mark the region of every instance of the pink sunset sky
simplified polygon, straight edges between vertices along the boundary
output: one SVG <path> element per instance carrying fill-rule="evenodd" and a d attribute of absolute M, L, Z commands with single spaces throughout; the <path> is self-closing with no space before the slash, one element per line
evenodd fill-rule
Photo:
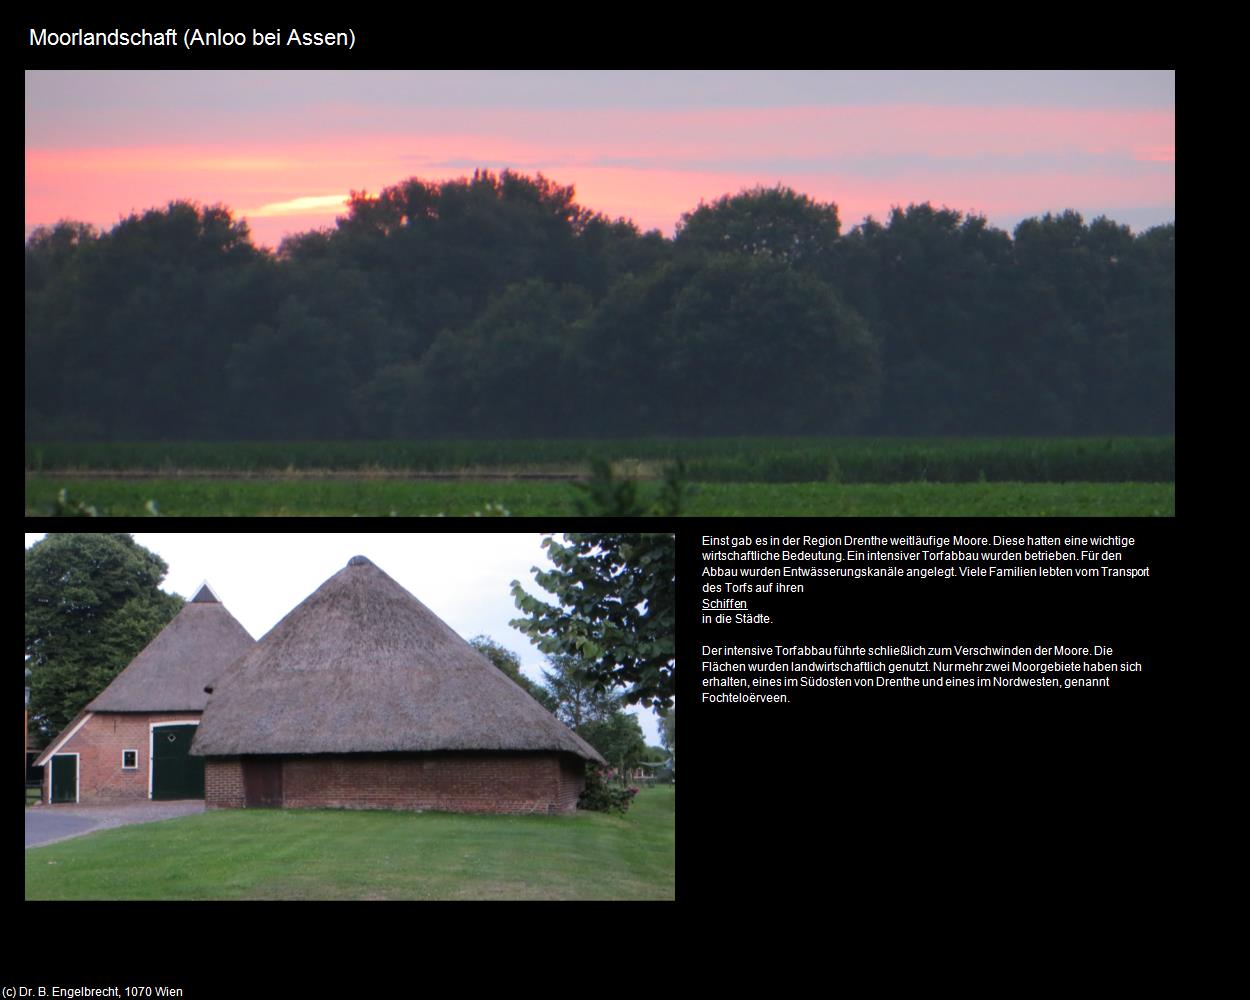
<path fill-rule="evenodd" d="M 475 167 L 539 174 L 576 189 L 579 204 L 671 235 L 682 213 L 727 193 L 780 183 L 838 206 L 844 232 L 870 214 L 882 220 L 893 206 L 925 201 L 984 216 L 1008 231 L 1022 218 L 1073 208 L 1089 219 L 1104 214 L 1139 231 L 1175 219 L 1175 80 L 1173 71 L 335 71 L 30 71 L 25 80 L 25 231 L 69 218 L 108 228 L 126 215 L 178 199 L 225 205 L 249 223 L 255 242 L 275 248 L 285 234 L 333 224 L 351 190 L 376 192 L 411 176 L 435 181 L 471 174 Z"/>

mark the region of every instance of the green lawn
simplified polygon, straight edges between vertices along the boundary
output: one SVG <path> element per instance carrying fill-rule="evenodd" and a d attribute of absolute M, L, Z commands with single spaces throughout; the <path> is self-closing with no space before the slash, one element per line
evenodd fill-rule
<path fill-rule="evenodd" d="M 508 512 L 518 516 L 566 515 L 574 513 L 580 492 L 568 482 L 512 481 L 419 482 L 389 479 L 75 479 L 69 476 L 32 476 L 26 478 L 25 509 L 27 516 L 50 513 L 60 489 L 67 489 L 71 500 L 84 502 L 110 515 L 143 516 L 151 499 L 161 514 L 173 516 L 299 516 L 308 515 L 421 516 Z M 957 482 L 854 483 L 812 482 L 778 483 L 701 483 L 692 483 L 683 514 L 701 516 L 1173 516 L 1175 484 L 1152 482 Z"/>
<path fill-rule="evenodd" d="M 583 812 L 571 817 L 459 815 L 455 814 L 313 810 L 222 810 L 149 824 L 112 829 L 25 852 L 25 899 L 306 899 L 421 900 L 674 899 L 674 789 L 662 786 L 642 791 L 625 817 Z"/>

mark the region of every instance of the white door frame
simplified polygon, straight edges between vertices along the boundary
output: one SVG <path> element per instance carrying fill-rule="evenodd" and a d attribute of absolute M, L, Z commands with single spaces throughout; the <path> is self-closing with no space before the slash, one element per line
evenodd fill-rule
<path fill-rule="evenodd" d="M 170 721 L 149 724 L 150 735 L 149 740 L 149 777 L 147 798 L 152 801 L 153 795 L 154 767 L 154 751 L 156 730 L 163 727 L 192 725 L 197 727 L 201 722 L 198 719 L 194 720 Z"/>
<path fill-rule="evenodd" d="M 77 804 L 80 800 L 81 762 L 79 752 L 53 754 L 49 759 L 49 771 L 48 804 L 53 804 L 52 800 L 55 762 L 57 756 L 72 757 L 76 758 L 76 766 L 74 803 Z"/>

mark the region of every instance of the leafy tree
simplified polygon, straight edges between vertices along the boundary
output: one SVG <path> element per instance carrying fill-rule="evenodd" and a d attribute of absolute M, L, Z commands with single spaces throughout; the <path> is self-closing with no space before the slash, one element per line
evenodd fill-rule
<path fill-rule="evenodd" d="M 633 222 L 622 218 L 611 221 L 599 215 L 588 221 L 578 234 L 577 243 L 580 254 L 574 263 L 576 269 L 573 279 L 579 286 L 587 290 L 597 303 L 620 280 L 627 276 L 646 273 L 666 262 L 672 256 L 672 243 L 657 230 L 641 233 Z"/>
<path fill-rule="evenodd" d="M 1174 262 L 1159 269 L 1151 249 L 1161 232 L 1170 234 L 1174 226 L 1160 227 L 1134 238 L 1128 228 L 1101 216 L 1086 226 L 1080 213 L 1070 211 L 1021 221 L 1014 233 L 1015 254 L 1032 293 L 1046 304 L 1040 349 L 1054 359 L 1030 372 L 1033 382 L 1040 385 L 1066 385 L 1071 388 L 1055 403 L 1075 415 L 1075 428 L 1093 427 L 1113 432 L 1166 433 L 1174 428 Z"/>
<path fill-rule="evenodd" d="M 557 705 L 547 688 L 533 682 L 522 672 L 520 659 L 518 655 L 486 635 L 478 635 L 469 640 L 470 645 L 482 654 L 507 676 L 533 697 L 553 714 L 557 714 Z"/>
<path fill-rule="evenodd" d="M 676 228 L 675 243 L 679 250 L 695 249 L 715 253 L 731 253 L 767 257 L 796 267 L 820 269 L 829 264 L 835 251 L 840 227 L 837 206 L 832 203 L 820 203 L 787 187 L 779 185 L 771 188 L 755 187 L 733 196 L 727 195 L 683 215 Z"/>
<path fill-rule="evenodd" d="M 643 763 L 652 764 L 663 764 L 670 758 L 670 754 L 661 746 L 648 745 L 643 756 Z"/>
<path fill-rule="evenodd" d="M 1010 235 L 989 226 L 984 218 L 924 203 L 893 209 L 885 226 L 869 218 L 843 241 L 838 257 L 837 280 L 848 300 L 860 311 L 880 342 L 884 389 L 876 415 L 864 427 L 880 433 L 914 433 L 917 429 L 944 434 L 1060 431 L 1054 423 L 1066 415 L 1046 393 L 1057 386 L 1073 385 L 1073 371 L 1056 372 L 1057 365 L 1077 366 L 1071 350 L 1060 346 L 1064 332 L 1054 324 L 1056 304 L 1017 265 Z"/>
<path fill-rule="evenodd" d="M 562 285 L 572 276 L 580 251 L 579 236 L 598 215 L 574 202 L 574 188 L 560 185 L 540 175 L 531 177 L 511 171 L 476 170 L 472 176 L 436 183 L 412 178 L 384 190 L 376 198 L 353 192 L 348 215 L 338 221 L 347 259 L 376 277 L 378 290 L 394 307 L 394 318 L 418 322 L 430 337 L 440 329 L 464 327 L 507 285 L 535 278 Z"/>
<path fill-rule="evenodd" d="M 603 719 L 586 722 L 578 733 L 598 751 L 618 773 L 620 780 L 625 781 L 628 774 L 647 758 L 647 749 L 641 726 L 635 716 L 617 708 Z"/>
<path fill-rule="evenodd" d="M 544 436 L 560 435 L 575 424 L 568 387 L 574 380 L 571 327 L 591 309 L 588 294 L 570 285 L 560 290 L 536 278 L 527 282 L 511 285 L 465 329 L 442 331 L 422 359 L 414 423 L 406 431 L 426 435 L 448 432 L 487 434 L 502 427 L 527 426 L 532 433 Z"/>
<path fill-rule="evenodd" d="M 623 687 L 625 703 L 655 707 L 662 713 L 671 707 L 674 693 L 675 557 L 673 536 L 664 534 L 615 534 L 567 533 L 563 544 L 550 535 L 542 542 L 555 566 L 550 571 L 533 570 L 537 584 L 557 599 L 554 606 L 529 595 L 517 580 L 511 583 L 516 606 L 528 617 L 513 620 L 510 624 L 527 634 L 543 653 L 575 655 L 583 661 L 585 675 L 603 692 Z"/>
<path fill-rule="evenodd" d="M 1132 359 L 1113 387 L 1119 400 L 1117 430 L 1133 433 L 1173 433 L 1175 424 L 1175 225 L 1170 223 L 1149 229 L 1134 238 L 1131 257 L 1132 273 L 1124 279 L 1116 298 L 1114 312 L 1116 323 L 1110 334 L 1115 339 L 1110 349 Z"/>
<path fill-rule="evenodd" d="M 621 282 L 603 301 L 582 328 L 583 385 L 599 394 L 585 401 L 586 423 L 601 433 L 639 432 L 696 434 L 831 433 L 848 431 L 870 410 L 880 386 L 876 342 L 859 316 L 820 278 L 765 255 L 723 254 L 682 257 L 644 276 Z M 603 408 L 603 373 L 611 373 L 613 408 Z"/>
<path fill-rule="evenodd" d="M 25 259 L 25 286 L 28 294 L 67 280 L 68 272 L 82 247 L 97 240 L 99 235 L 95 228 L 88 224 L 66 220 L 49 227 L 38 227 L 27 237 Z"/>
<path fill-rule="evenodd" d="M 57 424 L 77 425 L 76 436 L 110 439 L 158 439 L 222 434 L 226 360 L 233 344 L 245 336 L 257 313 L 267 312 L 271 260 L 252 245 L 246 224 L 234 220 L 226 208 L 176 201 L 163 208 L 132 215 L 98 238 L 59 226 L 51 239 L 33 244 L 35 265 L 49 265 L 55 256 L 63 280 L 45 281 L 28 303 L 27 421 L 55 432 Z"/>
<path fill-rule="evenodd" d="M 553 711 L 558 719 L 580 734 L 588 723 L 602 721 L 619 708 L 620 696 L 597 685 L 580 657 L 569 654 L 554 654 L 547 657 L 551 670 L 543 670 L 544 688 L 555 705 Z"/>
<path fill-rule="evenodd" d="M 814 275 L 798 272 L 773 259 L 738 256 L 713 257 L 682 288 L 667 313 L 659 364 L 667 375 L 664 390 L 673 402 L 673 425 L 687 433 L 746 434 L 765 432 L 792 434 L 848 432 L 874 405 L 880 380 L 877 343 L 858 314 L 843 304 L 834 289 Z"/>
<path fill-rule="evenodd" d="M 701 258 L 670 262 L 657 268 L 637 274 L 629 273 L 616 283 L 579 330 L 578 356 L 582 373 L 579 381 L 582 391 L 580 411 L 583 425 L 590 435 L 617 435 L 661 432 L 672 427 L 671 380 L 666 379 L 662 365 L 668 339 L 665 328 L 672 303 L 702 266 Z M 609 401 L 604 399 L 603 383 L 609 377 L 614 388 Z"/>
<path fill-rule="evenodd" d="M 158 586 L 168 570 L 164 561 L 125 534 L 52 533 L 25 552 L 25 664 L 30 673 L 32 721 L 46 738 L 56 734 L 96 696 L 145 647 L 182 607 L 183 598 L 162 592 Z"/>
<path fill-rule="evenodd" d="M 77 335 L 77 327 L 84 322 L 82 286 L 87 260 L 94 254 L 99 235 L 87 224 L 64 221 L 51 228 L 39 227 L 27 239 L 25 259 L 25 397 L 27 436 L 38 439 L 89 440 L 100 436 L 101 422 L 77 401 L 80 380 L 89 384 L 99 380 L 80 372 L 76 354 L 67 352 L 67 347 Z"/>

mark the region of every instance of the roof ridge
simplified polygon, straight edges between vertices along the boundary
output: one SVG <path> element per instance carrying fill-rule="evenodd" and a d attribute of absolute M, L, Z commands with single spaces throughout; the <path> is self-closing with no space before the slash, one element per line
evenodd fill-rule
<path fill-rule="evenodd" d="M 221 603 L 220 599 L 205 579 L 189 603 Z"/>

